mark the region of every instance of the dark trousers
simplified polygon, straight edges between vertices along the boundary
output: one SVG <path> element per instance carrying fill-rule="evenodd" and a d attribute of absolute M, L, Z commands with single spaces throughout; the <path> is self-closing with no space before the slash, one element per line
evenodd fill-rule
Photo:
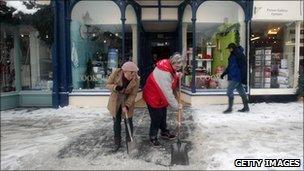
<path fill-rule="evenodd" d="M 169 132 L 169 130 L 167 128 L 166 119 L 167 113 L 167 109 L 166 107 L 160 108 L 154 108 L 148 105 L 147 104 L 151 120 L 149 136 L 150 136 L 150 140 L 151 139 L 157 138 L 158 131 L 160 128 L 162 133 Z"/>
<path fill-rule="evenodd" d="M 113 125 L 114 131 L 114 135 L 115 139 L 120 139 L 121 137 L 121 126 L 122 112 L 122 108 L 120 107 L 116 115 L 116 117 L 113 117 L 114 127 Z M 126 129 L 125 128 L 126 132 L 126 136 L 128 141 L 130 141 L 129 133 L 127 129 L 127 122 L 129 123 L 131 129 L 131 133 L 133 136 L 133 126 L 132 117 L 131 117 L 127 119 L 127 121 L 124 118 L 124 121 Z"/>

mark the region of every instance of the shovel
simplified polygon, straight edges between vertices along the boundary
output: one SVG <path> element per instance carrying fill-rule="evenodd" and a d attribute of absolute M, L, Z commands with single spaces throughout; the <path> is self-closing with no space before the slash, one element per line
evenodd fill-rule
<path fill-rule="evenodd" d="M 132 155 L 136 154 L 137 150 L 136 149 L 136 144 L 133 138 L 133 135 L 132 135 L 130 126 L 128 121 L 128 117 L 127 113 L 122 112 L 125 114 L 125 123 L 127 128 L 126 132 L 127 130 L 130 137 L 130 141 L 128 143 L 127 138 L 126 136 L 127 153 L 130 155 Z M 123 99 L 123 103 L 122 103 L 124 106 L 125 97 Z"/>
<path fill-rule="evenodd" d="M 127 148 L 127 152 L 130 156 L 131 155 L 135 154 L 137 150 L 136 149 L 136 144 L 133 138 L 133 135 L 132 135 L 130 126 L 128 121 L 128 117 L 126 113 L 125 116 L 125 122 L 127 126 L 127 130 L 130 137 L 130 141 L 128 142 L 126 139 Z"/>
<path fill-rule="evenodd" d="M 187 144 L 183 142 L 181 142 L 180 137 L 181 118 L 181 115 L 182 109 L 179 109 L 178 112 L 178 139 L 176 143 L 172 144 L 171 149 L 171 165 L 189 165 L 189 161 L 187 149 Z M 181 77 L 179 80 L 179 105 L 181 102 Z"/>

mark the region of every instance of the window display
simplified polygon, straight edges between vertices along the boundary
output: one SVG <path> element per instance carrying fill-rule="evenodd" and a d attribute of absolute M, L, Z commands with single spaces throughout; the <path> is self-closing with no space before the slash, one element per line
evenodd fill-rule
<path fill-rule="evenodd" d="M 239 29 L 240 25 L 238 23 L 232 24 L 219 24 L 211 23 L 213 24 L 201 23 L 196 23 L 196 39 L 197 49 L 196 58 L 197 64 L 195 80 L 196 85 L 194 86 L 198 89 L 225 89 L 227 86 L 227 81 L 219 78 L 222 72 L 224 71 L 228 64 L 228 59 L 230 52 L 227 48 L 228 44 L 233 42 L 239 44 Z M 191 75 L 192 46 L 188 46 L 187 51 L 187 57 L 186 61 L 187 69 L 185 80 L 185 85 L 189 87 L 190 85 L 189 79 Z M 187 45 L 192 45 L 192 40 L 187 39 Z M 191 37 L 189 33 L 188 32 L 188 37 Z"/>
<path fill-rule="evenodd" d="M 192 46 L 192 24 L 190 23 L 183 23 L 184 27 L 183 26 L 184 31 L 183 31 L 185 35 L 187 40 L 186 41 L 186 45 L 183 45 L 187 47 L 187 48 L 184 53 L 185 55 L 186 53 L 185 66 L 185 75 L 182 79 L 182 85 L 186 88 L 190 88 L 192 79 L 192 74 L 191 76 L 192 69 L 191 71 L 192 66 L 191 63 L 193 51 Z"/>
<path fill-rule="evenodd" d="M 72 21 L 71 24 L 72 53 L 71 52 L 72 63 L 73 85 L 74 89 L 103 89 L 108 77 L 114 69 L 118 67 L 121 57 L 120 58 L 121 50 L 121 35 L 120 33 L 121 29 L 121 25 L 85 25 L 76 21 Z M 78 31 L 80 27 L 87 27 L 86 32 L 81 34 L 87 35 L 84 37 L 80 36 L 80 32 Z"/>
<path fill-rule="evenodd" d="M 70 24 L 71 38 L 71 51 L 72 73 L 72 78 L 73 90 L 103 90 L 110 74 L 122 63 L 122 32 L 121 16 L 119 7 L 113 1 L 79 1 L 74 7 L 72 11 L 72 20 Z M 125 53 L 129 59 L 131 54 L 129 49 L 132 47 L 132 41 L 129 39 L 132 34 L 127 34 L 127 43 Z M 131 29 L 127 26 L 127 33 Z"/>
<path fill-rule="evenodd" d="M 299 64 L 299 71 L 303 73 L 299 73 L 303 75 L 304 73 L 303 74 L 304 68 L 304 22 L 301 22 L 300 37 L 300 52 L 299 61 L 300 59 Z"/>
<path fill-rule="evenodd" d="M 183 39 L 183 49 L 187 52 L 186 67 L 184 86 L 191 88 L 190 80 L 192 80 L 192 67 L 191 63 L 193 46 L 192 47 L 193 38 L 195 38 L 195 58 L 196 62 L 195 71 L 195 89 L 227 89 L 227 79 L 220 79 L 220 76 L 224 71 L 228 64 L 228 58 L 230 54 L 229 50 L 225 48 L 231 43 L 235 43 L 244 47 L 245 41 L 245 26 L 243 9 L 236 2 L 228 1 L 224 4 L 220 1 L 206 1 L 199 7 L 196 14 L 197 18 L 195 25 L 195 35 L 189 34 L 193 27 L 190 21 L 187 22 L 187 37 Z M 189 12 L 185 14 L 184 15 L 188 16 Z M 221 13 L 216 12 L 221 10 Z"/>
<path fill-rule="evenodd" d="M 134 9 L 131 5 L 127 5 L 125 14 L 126 12 L 125 31 L 125 59 L 128 60 L 132 61 L 136 63 L 138 58 L 137 55 L 137 49 L 138 51 L 137 44 L 138 35 L 137 26 L 137 21 L 136 14 Z"/>
<path fill-rule="evenodd" d="M 252 88 L 292 88 L 293 86 L 294 58 L 295 60 L 295 23 L 273 23 L 273 24 L 262 22 L 252 22 L 251 45 L 251 51 L 250 60 L 252 68 L 251 83 Z"/>
<path fill-rule="evenodd" d="M 21 60 L 21 82 L 22 90 L 36 90 L 51 91 L 53 83 L 52 78 L 52 67 L 51 52 L 51 48 L 45 44 L 46 43 L 38 38 L 38 32 L 31 27 L 27 27 L 25 26 L 20 28 L 20 32 L 19 39 L 20 37 Z"/>
<path fill-rule="evenodd" d="M 1 55 L 0 64 L 0 75 L 1 73 L 0 79 L 0 83 L 1 87 L 0 88 L 0 92 L 8 92 L 15 91 L 15 70 L 14 61 L 15 63 L 14 54 L 14 37 L 13 33 L 10 32 L 8 28 L 6 28 L 2 23 L 0 26 L 0 50 Z"/>

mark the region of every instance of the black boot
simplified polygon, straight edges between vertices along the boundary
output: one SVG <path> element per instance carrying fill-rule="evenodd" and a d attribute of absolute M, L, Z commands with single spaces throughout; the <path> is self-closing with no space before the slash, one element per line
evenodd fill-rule
<path fill-rule="evenodd" d="M 113 151 L 114 153 L 118 151 L 120 149 L 121 145 L 121 138 L 119 137 L 114 137 L 114 146 Z"/>
<path fill-rule="evenodd" d="M 233 102 L 234 98 L 230 97 L 228 99 L 228 108 L 224 111 L 222 112 L 225 114 L 231 113 L 232 111 Z"/>
<path fill-rule="evenodd" d="M 237 111 L 241 112 L 248 112 L 250 110 L 248 105 L 248 101 L 246 97 L 242 97 L 242 99 L 244 107 L 241 109 Z"/>

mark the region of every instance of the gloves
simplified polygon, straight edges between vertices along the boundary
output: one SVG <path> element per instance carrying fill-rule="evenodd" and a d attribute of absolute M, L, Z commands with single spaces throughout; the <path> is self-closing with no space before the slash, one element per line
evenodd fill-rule
<path fill-rule="evenodd" d="M 224 78 L 225 74 L 221 74 L 220 77 L 222 80 Z"/>
<path fill-rule="evenodd" d="M 122 88 L 124 87 L 117 85 L 115 88 L 116 91 L 120 91 L 124 89 Z"/>

